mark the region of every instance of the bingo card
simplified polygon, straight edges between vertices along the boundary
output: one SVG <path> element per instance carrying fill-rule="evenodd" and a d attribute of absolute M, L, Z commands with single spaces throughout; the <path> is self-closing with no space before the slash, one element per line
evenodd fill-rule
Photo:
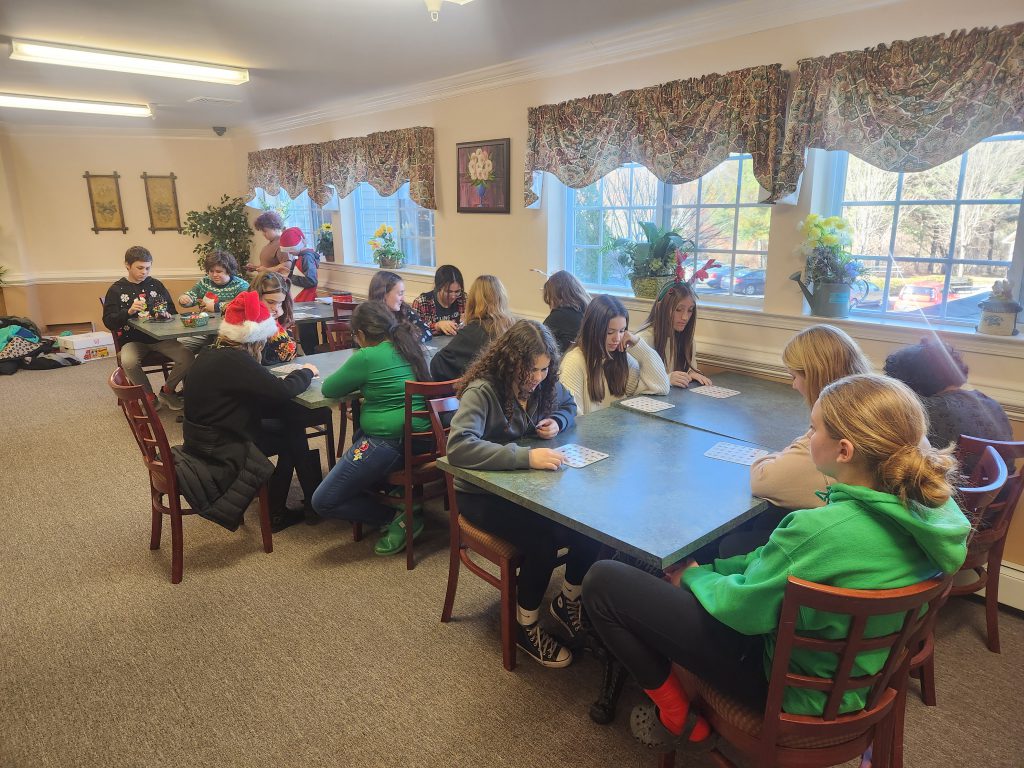
<path fill-rule="evenodd" d="M 715 398 L 727 398 L 741 393 L 739 391 L 722 387 L 709 385 L 702 385 L 688 390 L 691 392 L 702 395 Z"/>
<path fill-rule="evenodd" d="M 703 455 L 712 458 L 750 466 L 758 459 L 770 453 L 766 450 L 722 441 L 717 443 Z"/>
<path fill-rule="evenodd" d="M 620 405 L 639 411 L 651 413 L 675 407 L 673 404 L 648 397 L 641 396 L 619 401 Z"/>
<path fill-rule="evenodd" d="M 566 456 L 566 464 L 571 467 L 576 468 L 581 468 L 608 457 L 610 455 L 576 444 L 567 444 L 553 449 Z"/>

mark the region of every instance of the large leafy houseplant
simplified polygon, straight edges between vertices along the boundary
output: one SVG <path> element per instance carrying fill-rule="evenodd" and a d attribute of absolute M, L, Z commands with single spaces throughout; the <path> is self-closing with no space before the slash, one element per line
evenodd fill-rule
<path fill-rule="evenodd" d="M 196 244 L 193 250 L 197 255 L 197 262 L 202 270 L 207 255 L 217 250 L 229 251 L 237 260 L 240 267 L 244 268 L 249 260 L 250 246 L 253 234 L 245 209 L 247 203 L 240 197 L 231 197 L 225 194 L 216 205 L 211 205 L 202 211 L 189 211 L 186 215 L 184 231 L 194 237 L 208 237 L 207 241 Z"/>
<path fill-rule="evenodd" d="M 619 264 L 632 284 L 634 292 L 640 298 L 656 298 L 663 283 L 674 279 L 678 253 L 685 259 L 687 253 L 696 248 L 693 242 L 683 238 L 677 231 L 662 229 L 652 222 L 640 222 L 639 225 L 645 237 L 645 241 L 636 241 L 625 238 L 616 238 L 609 243 L 608 250 L 615 253 Z"/>

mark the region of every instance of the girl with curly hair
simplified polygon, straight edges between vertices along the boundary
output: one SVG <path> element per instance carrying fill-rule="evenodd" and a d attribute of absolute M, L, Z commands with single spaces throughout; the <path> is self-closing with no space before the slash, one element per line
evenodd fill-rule
<path fill-rule="evenodd" d="M 559 355 L 550 330 L 535 321 L 519 320 L 470 367 L 458 386 L 461 404 L 453 419 L 447 449 L 448 460 L 455 466 L 484 470 L 508 470 L 523 469 L 558 470 L 566 457 L 550 448 L 521 446 L 515 442 L 525 437 L 552 438 L 574 424 L 576 408 L 571 396 L 558 380 Z M 573 641 L 582 630 L 581 580 L 597 556 L 599 544 L 512 502 L 456 478 L 455 483 L 460 513 L 473 525 L 513 544 L 523 554 L 517 593 L 518 646 L 545 667 L 565 667 L 572 662 L 572 651 L 539 626 L 540 607 L 561 547 L 569 548 L 563 587 L 548 608 Z"/>
<path fill-rule="evenodd" d="M 607 407 L 617 400 L 643 394 L 666 395 L 670 388 L 669 377 L 664 364 L 655 351 L 639 336 L 628 332 L 629 313 L 620 300 L 610 295 L 597 295 L 590 303 L 585 312 L 576 344 L 566 353 L 560 376 L 562 382 L 574 397 L 577 407 L 582 415 Z"/>
<path fill-rule="evenodd" d="M 709 386 L 712 381 L 694 366 L 694 339 L 697 316 L 696 295 L 691 286 L 681 280 L 667 284 L 652 307 L 647 322 L 638 332 L 637 336 L 655 350 L 664 362 L 672 386 L 687 387 L 692 382 Z"/>

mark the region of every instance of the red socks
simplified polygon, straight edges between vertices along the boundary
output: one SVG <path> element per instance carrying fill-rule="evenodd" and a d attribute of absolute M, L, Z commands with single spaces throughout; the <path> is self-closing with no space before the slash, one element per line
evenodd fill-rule
<path fill-rule="evenodd" d="M 668 677 L 662 685 L 655 689 L 644 691 L 658 707 L 661 722 L 671 733 L 678 735 L 682 732 L 690 707 L 690 701 L 682 686 L 681 682 L 671 671 Z M 709 725 L 704 718 L 698 716 L 697 723 L 694 727 L 689 737 L 689 741 L 700 742 L 707 738 L 711 732 Z"/>

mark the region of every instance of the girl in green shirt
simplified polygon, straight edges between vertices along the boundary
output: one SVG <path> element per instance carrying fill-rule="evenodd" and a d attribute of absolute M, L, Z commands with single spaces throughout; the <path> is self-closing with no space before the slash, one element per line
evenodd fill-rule
<path fill-rule="evenodd" d="M 876 590 L 912 586 L 941 572 L 954 574 L 964 562 L 969 523 L 951 497 L 957 464 L 948 449 L 936 450 L 923 441 L 928 422 L 915 394 L 899 381 L 861 373 L 825 386 L 812 409 L 808 448 L 818 470 L 837 481 L 827 488 L 825 507 L 794 511 L 783 519 L 766 544 L 749 553 L 703 565 L 688 561 L 665 582 L 623 563 L 602 560 L 591 569 L 583 584 L 583 602 L 596 630 L 611 651 L 635 677 L 653 702 L 636 707 L 631 719 L 634 735 L 647 746 L 668 750 L 692 742 L 707 742 L 710 732 L 707 722 L 690 711 L 689 701 L 670 665 L 674 662 L 754 709 L 764 707 L 781 606 L 789 575 L 834 587 Z M 806 610 L 800 612 L 798 633 L 828 639 L 845 638 L 848 627 L 846 617 Z M 797 649 L 792 652 L 790 672 L 820 677 L 833 677 L 837 658 Z M 821 715 L 826 696 L 818 691 L 788 688 L 783 699 L 783 711 L 793 714 Z M 854 675 L 874 674 L 885 664 L 885 651 L 862 653 L 855 661 Z M 869 636 L 898 630 L 902 616 L 873 618 L 868 627 Z M 864 690 L 847 692 L 839 711 L 846 713 L 864 708 Z"/>
<path fill-rule="evenodd" d="M 323 382 L 321 390 L 326 398 L 339 398 L 359 390 L 362 396 L 359 430 L 353 435 L 352 444 L 321 484 L 312 498 L 313 509 L 321 516 L 379 525 L 391 524 L 375 547 L 376 554 L 395 554 L 405 547 L 404 519 L 366 495 L 366 491 L 402 465 L 406 381 L 429 381 L 429 371 L 421 348 L 411 326 L 397 321 L 393 313 L 380 301 L 368 301 L 359 305 L 353 313 L 350 323 L 359 348 L 343 366 Z M 415 431 L 429 431 L 429 423 L 423 418 L 413 423 Z M 422 519 L 417 515 L 414 520 L 414 538 L 422 531 Z M 421 396 L 413 400 L 414 409 L 426 410 Z"/>

